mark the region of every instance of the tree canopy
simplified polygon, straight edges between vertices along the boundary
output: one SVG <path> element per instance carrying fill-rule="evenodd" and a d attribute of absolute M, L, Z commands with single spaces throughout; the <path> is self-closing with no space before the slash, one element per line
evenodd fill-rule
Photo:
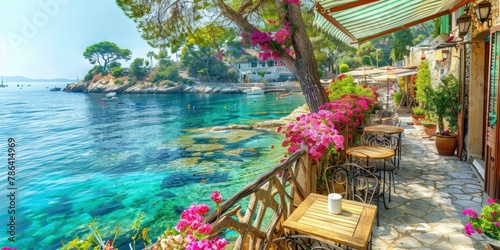
<path fill-rule="evenodd" d="M 136 22 L 143 38 L 154 47 L 178 47 L 185 43 L 187 38 L 194 35 L 205 36 L 204 42 L 211 43 L 217 53 L 218 44 L 213 44 L 219 34 L 227 37 L 233 32 L 240 35 L 245 46 L 260 46 L 263 61 L 270 57 L 281 60 L 294 75 L 298 78 L 307 103 L 312 111 L 318 111 L 318 107 L 329 101 L 326 93 L 319 80 L 318 65 L 314 54 L 315 48 L 309 38 L 312 34 L 312 25 L 305 25 L 312 21 L 314 2 L 297 0 L 277 1 L 270 0 L 252 1 L 197 0 L 193 1 L 175 0 L 115 0 L 127 16 Z"/>
<path fill-rule="evenodd" d="M 119 48 L 116 44 L 108 41 L 104 41 L 97 43 L 87 47 L 83 54 L 84 57 L 89 60 L 90 64 L 98 64 L 105 71 L 107 71 L 107 67 L 109 63 L 115 61 L 123 59 L 127 61 L 131 59 L 132 52 L 127 49 L 123 49 Z"/>

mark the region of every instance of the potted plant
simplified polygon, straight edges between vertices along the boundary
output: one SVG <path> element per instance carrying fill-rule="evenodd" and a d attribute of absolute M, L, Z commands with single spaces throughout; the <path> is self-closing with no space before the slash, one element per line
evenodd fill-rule
<path fill-rule="evenodd" d="M 450 131 L 456 131 L 458 124 L 458 114 L 459 110 L 458 105 L 459 101 L 458 92 L 458 79 L 453 75 L 443 76 L 441 83 L 435 88 L 428 88 L 425 94 L 426 96 L 426 101 L 425 110 L 436 117 L 436 120 L 438 128 L 438 133 L 436 136 L 436 148 L 439 155 L 454 155 L 456 147 L 456 135 Z M 445 122 L 447 122 L 447 127 L 445 127 Z"/>
<path fill-rule="evenodd" d="M 431 119 L 425 119 L 422 123 L 424 131 L 428 136 L 434 136 L 436 133 L 437 128 L 437 124 Z"/>
<path fill-rule="evenodd" d="M 465 233 L 469 236 L 476 232 L 479 234 L 485 235 L 485 239 L 489 245 L 495 246 L 491 249 L 496 249 L 500 248 L 500 223 L 498 222 L 500 219 L 500 206 L 492 197 L 487 199 L 488 204 L 482 208 L 481 214 L 479 214 L 475 211 L 469 208 L 462 211 L 462 215 L 468 216 L 468 222 L 464 228 Z"/>
<path fill-rule="evenodd" d="M 412 114 L 411 114 L 413 122 L 416 125 L 422 125 L 422 122 L 425 118 L 425 111 L 422 107 L 418 106 L 412 108 Z"/>

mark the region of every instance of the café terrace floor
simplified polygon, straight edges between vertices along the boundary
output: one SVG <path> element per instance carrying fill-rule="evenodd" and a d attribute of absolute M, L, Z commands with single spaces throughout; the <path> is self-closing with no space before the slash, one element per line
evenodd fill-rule
<path fill-rule="evenodd" d="M 466 162 L 462 162 L 455 156 L 443 156 L 437 155 L 433 140 L 422 138 L 422 126 L 408 125 L 411 120 L 410 114 L 404 109 L 398 110 L 401 122 L 401 126 L 405 129 L 402 140 L 402 157 L 399 171 L 396 176 L 396 193 L 392 195 L 391 202 L 387 202 L 389 210 L 384 209 L 380 202 L 380 226 L 373 225 L 373 249 L 485 249 L 485 243 L 481 235 L 475 234 L 471 237 L 464 235 L 464 226 L 468 218 L 460 213 L 466 208 L 471 208 L 478 212 L 486 202 L 487 194 L 482 191 L 483 181 L 472 165 Z"/>

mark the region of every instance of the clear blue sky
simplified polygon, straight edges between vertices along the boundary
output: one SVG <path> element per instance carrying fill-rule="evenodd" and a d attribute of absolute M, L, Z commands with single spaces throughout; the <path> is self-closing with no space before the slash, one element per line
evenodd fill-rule
<path fill-rule="evenodd" d="M 0 74 L 8 76 L 20 75 L 32 78 L 69 78 L 76 79 L 77 75 L 81 80 L 92 66 L 83 56 L 83 52 L 88 46 L 101 41 L 108 41 L 116 43 L 119 47 L 128 49 L 132 51 L 132 59 L 138 57 L 146 58 L 147 51 L 159 51 L 150 47 L 141 37 L 133 21 L 129 19 L 117 5 L 114 0 L 86 0 L 82 1 L 64 0 L 37 0 L 5 1 L 1 0 L 0 7 Z M 121 64 L 128 67 L 132 60 Z"/>

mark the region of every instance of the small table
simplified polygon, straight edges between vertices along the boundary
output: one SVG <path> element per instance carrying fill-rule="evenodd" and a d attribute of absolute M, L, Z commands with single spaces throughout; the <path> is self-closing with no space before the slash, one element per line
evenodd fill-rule
<path fill-rule="evenodd" d="M 391 135 L 394 134 L 398 134 L 398 143 L 397 148 L 398 154 L 397 163 L 397 167 L 399 170 L 399 162 L 401 159 L 401 145 L 402 133 L 404 130 L 404 128 L 396 126 L 384 125 L 375 125 L 373 126 L 368 126 L 363 128 L 364 132 L 369 133 L 379 133 Z"/>
<path fill-rule="evenodd" d="M 352 161 L 352 156 L 360 158 L 366 158 L 367 160 L 366 164 L 368 167 L 370 159 L 384 159 L 384 170 L 386 166 L 386 162 L 385 159 L 395 156 L 395 151 L 385 147 L 379 146 L 355 146 L 357 147 L 352 147 L 346 150 L 347 155 L 351 156 L 351 163 Z M 383 196 L 385 196 L 385 188 L 386 184 L 385 173 L 386 171 L 383 172 Z M 385 201 L 385 197 L 383 197 L 384 208 L 389 209 Z M 389 202 L 391 197 L 391 191 L 389 188 Z"/>
<path fill-rule="evenodd" d="M 300 234 L 311 235 L 329 241 L 339 243 L 343 245 L 357 249 L 367 249 L 377 212 L 377 206 L 349 200 L 342 199 L 342 213 L 337 215 L 328 212 L 328 196 L 312 193 L 305 199 L 283 224 L 284 228 Z"/>

